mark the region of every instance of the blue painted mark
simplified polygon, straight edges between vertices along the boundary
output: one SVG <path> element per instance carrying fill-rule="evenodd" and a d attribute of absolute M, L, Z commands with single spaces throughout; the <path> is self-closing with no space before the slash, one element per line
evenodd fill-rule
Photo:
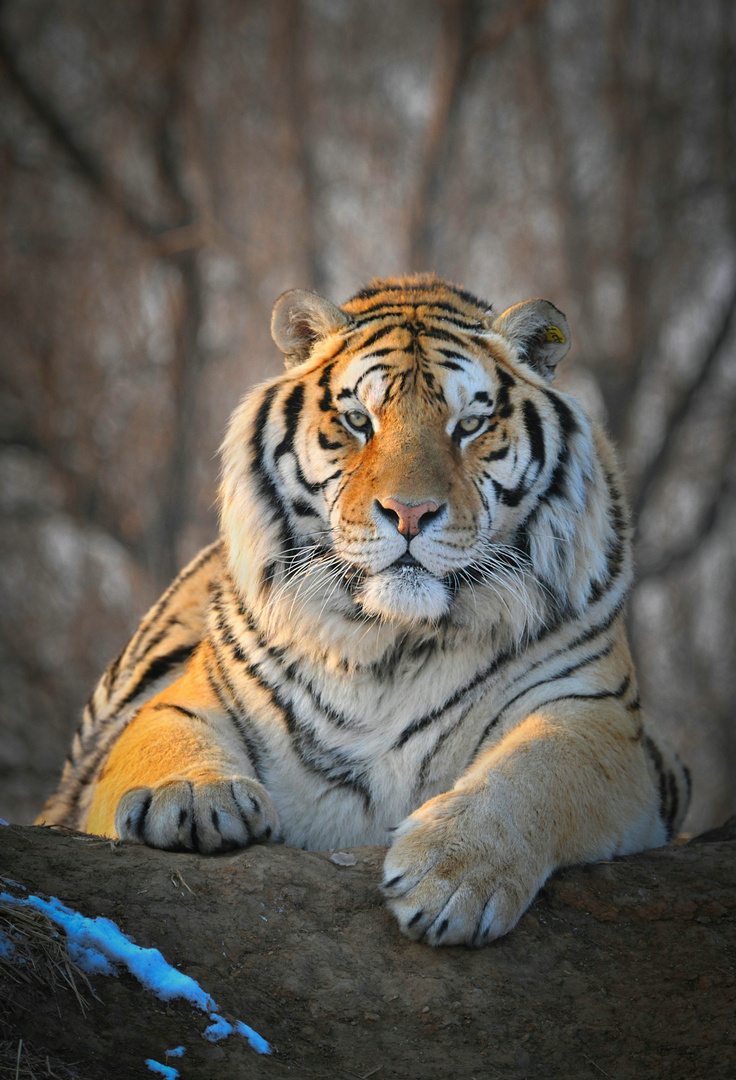
<path fill-rule="evenodd" d="M 15 955 L 16 949 L 12 940 L 4 931 L 0 930 L 0 957 L 11 961 Z"/>
<path fill-rule="evenodd" d="M 64 905 L 55 897 L 45 900 L 32 895 L 20 899 L 3 892 L 0 899 L 8 905 L 32 907 L 46 915 L 64 929 L 67 935 L 67 948 L 72 959 L 84 970 L 93 974 L 117 974 L 116 964 L 123 965 L 149 990 L 164 1001 L 182 997 L 209 1015 L 213 1021 L 204 1034 L 208 1040 L 215 1041 L 235 1032 L 244 1036 L 258 1053 L 267 1054 L 272 1052 L 268 1042 L 241 1021 L 231 1024 L 219 1015 L 217 1003 L 193 979 L 169 965 L 158 950 L 144 948 L 133 943 L 111 920 L 101 917 L 90 919 Z"/>
<path fill-rule="evenodd" d="M 176 1068 L 162 1064 L 151 1059 L 145 1059 L 145 1063 L 150 1070 L 170 1080 L 175 1080 L 180 1076 L 179 1072 Z"/>

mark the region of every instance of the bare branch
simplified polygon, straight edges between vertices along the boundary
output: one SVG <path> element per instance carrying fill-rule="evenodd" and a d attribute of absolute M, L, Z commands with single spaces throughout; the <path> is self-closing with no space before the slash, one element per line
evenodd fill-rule
<path fill-rule="evenodd" d="M 315 225 L 318 209 L 318 184 L 313 153 L 308 135 L 309 83 L 305 76 L 304 62 L 305 48 L 302 5 L 299 0 L 284 0 L 274 7 L 274 44 L 275 92 L 279 100 L 278 113 L 286 119 L 281 134 L 289 163 L 300 177 L 300 208 L 296 216 L 306 265 L 308 286 L 318 292 L 325 291 L 327 275 L 317 240 Z"/>
<path fill-rule="evenodd" d="M 471 56 L 481 52 L 488 52 L 496 50 L 501 46 L 524 24 L 537 16 L 549 4 L 550 0 L 526 0 L 526 2 L 518 3 L 509 7 L 499 18 L 496 22 L 470 49 Z"/>
<path fill-rule="evenodd" d="M 468 39 L 474 30 L 474 12 L 472 0 L 444 0 L 442 6 L 443 20 L 438 67 L 440 71 L 436 93 L 434 113 L 428 125 L 419 182 L 412 205 L 409 232 L 409 266 L 413 269 L 425 269 L 429 263 L 431 240 L 431 210 L 437 198 L 440 181 L 447 155 L 449 135 L 469 68 L 471 53 L 471 43 Z"/>
<path fill-rule="evenodd" d="M 427 128 L 423 157 L 417 189 L 412 203 L 409 230 L 409 267 L 420 270 L 429 267 L 433 242 L 432 210 L 437 199 L 451 151 L 452 132 L 457 128 L 456 121 L 463 92 L 476 56 L 494 51 L 504 44 L 520 26 L 540 13 L 550 0 L 528 0 L 510 7 L 484 35 L 477 37 L 477 7 L 473 0 L 442 0 L 443 23 L 438 64 L 440 70 L 434 112 Z"/>
<path fill-rule="evenodd" d="M 633 503 L 635 515 L 639 515 L 648 502 L 651 492 L 660 479 L 679 434 L 690 412 L 698 392 L 706 383 L 731 332 L 736 321 L 736 290 L 735 288 L 726 306 L 720 323 L 709 345 L 703 360 L 693 381 L 681 394 L 679 400 L 670 415 L 659 449 L 640 476 L 637 490 Z"/>
<path fill-rule="evenodd" d="M 0 29 L 0 62 L 9 79 L 61 149 L 66 153 L 88 184 L 137 232 L 147 239 L 163 229 L 162 224 L 148 220 L 141 214 L 114 176 L 107 172 L 93 154 L 78 141 L 72 131 L 49 101 L 37 90 L 16 61 L 17 50 Z"/>
<path fill-rule="evenodd" d="M 721 507 L 736 491 L 736 485 L 730 471 L 730 465 L 736 446 L 736 425 L 732 425 L 732 433 L 724 459 L 721 481 L 714 489 L 708 504 L 702 515 L 699 527 L 689 541 L 675 550 L 654 559 L 640 563 L 637 569 L 637 578 L 640 582 L 645 579 L 664 575 L 684 564 L 700 550 L 719 524 Z"/>

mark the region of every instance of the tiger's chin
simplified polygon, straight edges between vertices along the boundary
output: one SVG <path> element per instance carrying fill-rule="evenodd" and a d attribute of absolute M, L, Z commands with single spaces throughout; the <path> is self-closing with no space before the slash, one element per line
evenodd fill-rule
<path fill-rule="evenodd" d="M 395 565 L 366 579 L 356 597 L 365 613 L 382 619 L 401 622 L 412 625 L 438 622 L 449 610 L 451 595 L 445 584 L 420 567 Z"/>

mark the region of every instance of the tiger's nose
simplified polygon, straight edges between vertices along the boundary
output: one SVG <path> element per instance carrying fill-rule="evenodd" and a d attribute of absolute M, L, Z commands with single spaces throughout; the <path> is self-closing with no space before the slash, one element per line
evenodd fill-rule
<path fill-rule="evenodd" d="M 399 532 L 409 540 L 418 534 L 426 524 L 436 516 L 440 508 L 436 502 L 430 500 L 417 505 L 404 504 L 396 499 L 389 497 L 377 501 L 380 508 L 384 515 L 394 522 Z"/>

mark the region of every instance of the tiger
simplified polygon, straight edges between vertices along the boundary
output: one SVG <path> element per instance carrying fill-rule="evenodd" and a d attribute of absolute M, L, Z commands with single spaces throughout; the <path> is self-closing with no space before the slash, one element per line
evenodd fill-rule
<path fill-rule="evenodd" d="M 37 821 L 164 849 L 208 854 L 279 841 L 310 851 L 379 844 L 387 847 L 381 889 L 402 933 L 430 945 L 481 946 L 512 930 L 553 870 L 667 844 L 682 823 L 690 795 L 689 772 L 644 719 L 625 628 L 625 601 L 632 579 L 631 524 L 620 471 L 609 438 L 576 399 L 550 385 L 572 339 L 565 315 L 548 300 L 530 299 L 500 312 L 468 291 L 429 274 L 375 280 L 340 306 L 310 291 L 291 289 L 275 302 L 270 330 L 286 362 L 283 372 L 250 390 L 234 412 L 221 448 L 220 538 L 194 558 L 140 623 L 128 645 L 106 670 L 83 712 L 58 788 Z"/>

